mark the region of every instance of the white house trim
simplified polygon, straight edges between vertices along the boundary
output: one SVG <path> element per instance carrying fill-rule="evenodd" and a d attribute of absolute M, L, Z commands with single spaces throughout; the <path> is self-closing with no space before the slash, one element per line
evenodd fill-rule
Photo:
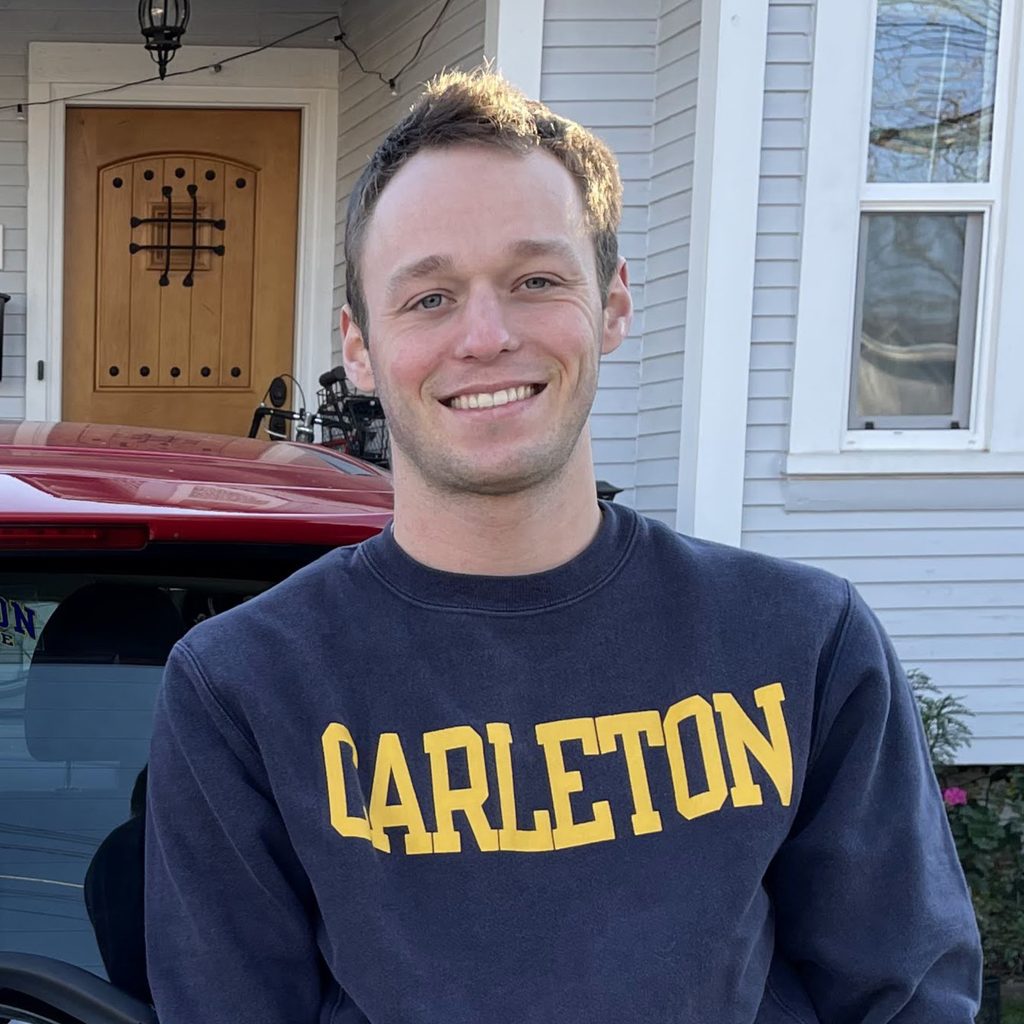
<path fill-rule="evenodd" d="M 1017 51 L 1024 2 L 1005 0 L 999 47 L 995 130 L 991 161 L 992 183 L 928 185 L 926 194 L 911 186 L 864 184 L 876 3 L 818 4 L 807 158 L 806 188 L 789 449 L 787 475 L 1019 474 L 1024 466 L 1024 416 L 1018 387 L 1024 373 L 1024 350 L 1002 325 L 1015 325 L 1024 317 L 1024 295 L 1018 285 L 1024 273 L 1024 171 L 1024 65 Z M 863 209 L 940 209 L 949 203 L 986 212 L 988 232 L 977 323 L 976 370 L 972 399 L 971 431 L 912 430 L 851 430 L 847 428 L 860 213 Z"/>
<path fill-rule="evenodd" d="M 853 323 L 857 261 L 856 226 L 859 216 L 858 201 L 864 169 L 862 127 L 866 125 L 869 95 L 863 83 L 871 74 L 868 54 L 874 17 L 874 3 L 851 3 L 817 10 L 805 195 L 814 208 L 804 221 L 790 434 L 789 473 L 797 469 L 794 457 L 816 456 L 820 466 L 822 456 L 839 452 L 845 421 L 850 372 L 840 372 L 849 331 L 841 326 Z M 844 225 L 844 238 L 853 230 L 853 244 L 836 251 L 833 238 L 838 224 Z M 827 250 L 829 258 L 824 265 L 811 262 Z M 857 126 L 850 130 L 837 130 L 837 124 Z M 837 114 L 843 119 L 837 123 L 828 120 Z"/>
<path fill-rule="evenodd" d="M 1024 3 L 1017 2 L 1017 23 L 1013 28 L 1014 49 L 1010 53 L 1016 57 L 1015 79 L 1010 95 L 1009 109 L 1014 112 L 1007 166 L 1013 170 L 1004 177 L 1004 249 L 1002 255 L 1002 276 L 1005 283 L 995 309 L 992 330 L 997 336 L 1000 332 L 1006 341 L 998 346 L 993 359 L 992 384 L 991 453 L 1017 452 L 1024 463 L 1024 403 L 1021 399 L 1021 382 L 1024 378 L 1024 345 L 1020 341 L 1020 325 L 1024 323 L 1024 241 L 1024 59 L 1019 52 L 1024 33 Z"/>
<path fill-rule="evenodd" d="M 925 451 L 913 452 L 872 450 L 855 452 L 845 451 L 841 454 L 789 454 L 787 461 L 787 477 L 875 477 L 885 475 L 916 477 L 936 476 L 1009 475 L 1024 474 L 1024 453 Z"/>
<path fill-rule="evenodd" d="M 484 56 L 493 60 L 496 68 L 504 77 L 524 91 L 530 98 L 539 98 L 541 89 L 541 69 L 545 0 L 486 0 Z"/>
<path fill-rule="evenodd" d="M 284 107 L 302 110 L 298 246 L 296 280 L 294 376 L 312 388 L 320 371 L 329 365 L 333 312 L 336 164 L 338 140 L 338 61 L 335 49 L 271 49 L 222 66 L 221 72 L 206 71 L 75 100 L 77 94 L 152 76 L 154 66 L 143 47 L 123 44 L 31 43 L 29 47 L 29 102 L 56 101 L 28 109 L 28 153 L 25 418 L 60 420 L 62 397 L 63 202 L 65 183 L 65 115 L 68 105 Z M 190 46 L 187 59 L 196 68 L 243 52 L 241 48 Z M 37 381 L 36 363 L 45 361 L 45 380 Z M 182 71 L 177 61 L 171 70 Z"/>
<path fill-rule="evenodd" d="M 725 543 L 739 544 L 741 533 L 759 177 L 769 0 L 705 0 L 702 12 L 685 346 L 677 510 L 678 530 Z"/>

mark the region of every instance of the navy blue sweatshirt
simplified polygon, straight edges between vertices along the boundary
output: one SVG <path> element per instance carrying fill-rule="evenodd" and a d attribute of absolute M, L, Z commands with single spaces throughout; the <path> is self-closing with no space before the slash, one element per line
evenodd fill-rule
<path fill-rule="evenodd" d="M 464 576 L 431 570 L 405 555 L 389 530 L 357 547 L 338 549 L 263 595 L 196 628 L 173 650 L 159 700 L 152 752 L 147 854 L 147 935 L 151 983 L 162 1024 L 344 1024 L 478 1024 L 488 1022 L 623 1024 L 971 1024 L 980 985 L 979 939 L 911 691 L 878 622 L 846 582 L 816 570 L 680 536 L 622 506 L 604 505 L 600 534 L 578 558 L 549 572 L 519 577 Z"/>

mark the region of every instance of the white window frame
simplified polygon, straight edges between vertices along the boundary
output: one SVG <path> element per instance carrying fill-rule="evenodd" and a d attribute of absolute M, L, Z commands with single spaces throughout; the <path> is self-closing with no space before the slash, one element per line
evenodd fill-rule
<path fill-rule="evenodd" d="M 1024 86 L 1024 56 L 1017 54 L 1024 0 L 1004 0 L 998 55 L 990 183 L 929 184 L 927 199 L 921 199 L 921 184 L 866 183 L 868 124 L 871 100 L 876 2 L 818 4 L 811 103 L 790 438 L 786 469 L 789 476 L 1024 473 L 1024 408 L 1019 383 L 1024 377 L 1024 346 L 1019 339 L 1024 317 Z M 951 202 L 966 210 L 981 210 L 985 217 L 969 430 L 848 428 L 860 217 L 864 210 L 951 210 Z"/>

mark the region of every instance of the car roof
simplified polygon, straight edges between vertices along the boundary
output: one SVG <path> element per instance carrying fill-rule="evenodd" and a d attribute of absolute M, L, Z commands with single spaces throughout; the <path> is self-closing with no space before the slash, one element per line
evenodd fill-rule
<path fill-rule="evenodd" d="M 0 425 L 0 523 L 135 522 L 148 524 L 150 540 L 236 540 L 308 543 L 345 543 L 379 532 L 391 517 L 393 498 L 389 473 L 322 446 L 145 427 L 27 421 Z"/>

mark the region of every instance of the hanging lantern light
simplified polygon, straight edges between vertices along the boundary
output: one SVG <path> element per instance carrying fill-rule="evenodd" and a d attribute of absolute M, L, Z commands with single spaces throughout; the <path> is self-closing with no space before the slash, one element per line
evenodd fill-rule
<path fill-rule="evenodd" d="M 152 58 L 158 64 L 160 80 L 165 78 L 167 65 L 180 45 L 180 41 L 188 23 L 190 12 L 190 0 L 139 0 L 139 17 L 140 27 L 146 41 L 145 46 Z"/>

